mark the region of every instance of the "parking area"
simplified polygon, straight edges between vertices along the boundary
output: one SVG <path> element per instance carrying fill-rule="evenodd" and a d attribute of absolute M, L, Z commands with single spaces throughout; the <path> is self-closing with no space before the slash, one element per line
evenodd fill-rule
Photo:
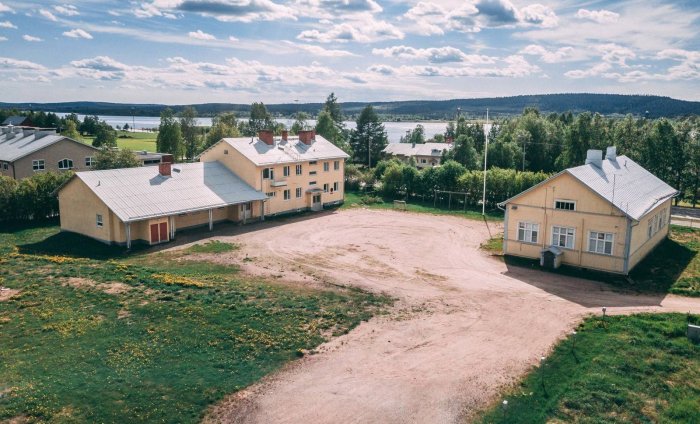
<path fill-rule="evenodd" d="M 610 314 L 643 311 L 675 311 L 700 313 L 700 300 L 671 296 L 638 295 L 613 291 L 603 284 L 512 266 L 479 250 L 479 244 L 501 231 L 500 225 L 456 217 L 357 209 L 237 227 L 226 227 L 211 237 L 240 244 L 240 250 L 213 256 L 211 260 L 239 263 L 245 272 L 300 286 L 335 284 L 386 293 L 398 300 L 388 312 L 360 325 L 356 329 L 321 346 L 314 354 L 308 355 L 252 387 L 233 395 L 210 410 L 206 420 L 221 422 L 317 422 L 397 423 L 418 422 L 450 423 L 466 419 L 488 404 L 502 388 L 516 381 L 587 313 L 598 313 L 604 305 Z"/>

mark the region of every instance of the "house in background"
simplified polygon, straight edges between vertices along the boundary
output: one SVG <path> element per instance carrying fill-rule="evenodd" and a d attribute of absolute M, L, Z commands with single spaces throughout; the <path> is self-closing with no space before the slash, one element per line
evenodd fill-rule
<path fill-rule="evenodd" d="M 387 158 L 392 157 L 407 163 L 414 157 L 418 169 L 440 165 L 443 152 L 451 149 L 453 144 L 447 143 L 426 143 L 420 144 L 412 143 L 390 143 L 384 148 L 382 152 Z"/>
<path fill-rule="evenodd" d="M 174 159 L 172 154 L 162 153 L 150 152 L 143 150 L 145 151 L 133 151 L 134 155 L 139 162 L 141 166 L 152 166 L 157 165 L 161 163 L 173 163 Z"/>
<path fill-rule="evenodd" d="M 604 157 L 601 150 L 588 150 L 586 164 L 564 170 L 539 184 L 499 204 L 505 211 L 503 251 L 507 255 L 539 259 L 541 264 L 556 266 L 559 262 L 577 267 L 622 274 L 627 274 L 668 235 L 672 199 L 678 192 L 626 156 L 617 156 L 615 147 L 609 147 Z"/>
<path fill-rule="evenodd" d="M 261 131 L 258 138 L 225 138 L 204 151 L 200 156 L 201 162 L 218 161 L 224 164 L 248 184 L 266 195 L 269 199 L 265 204 L 265 216 L 305 210 L 320 210 L 324 207 L 340 204 L 344 199 L 344 169 L 345 161 L 349 156 L 342 150 L 310 129 L 309 131 L 299 131 L 298 136 L 289 136 L 285 130 L 280 137 L 275 137 L 272 131 Z"/>
<path fill-rule="evenodd" d="M 44 129 L 7 126 L 0 128 L 0 175 L 6 176 L 16 179 L 26 178 L 40 172 L 51 171 L 63 171 L 72 170 L 76 171 L 89 170 L 99 149 L 61 135 L 52 129 Z"/>
<path fill-rule="evenodd" d="M 18 126 L 33 127 L 34 125 L 30 118 L 25 116 L 10 116 L 2 122 L 1 126 Z"/>

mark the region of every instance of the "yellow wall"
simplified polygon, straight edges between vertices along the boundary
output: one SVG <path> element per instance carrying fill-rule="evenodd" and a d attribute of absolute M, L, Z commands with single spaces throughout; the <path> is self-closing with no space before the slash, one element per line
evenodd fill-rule
<path fill-rule="evenodd" d="M 22 158 L 14 162 L 15 178 L 19 179 L 31 176 L 38 172 L 55 171 L 59 171 L 58 166 L 58 162 L 65 158 L 73 160 L 73 171 L 85 171 L 91 169 L 85 166 L 85 157 L 96 157 L 97 151 L 89 146 L 69 139 L 64 139 L 47 147 Z M 45 171 L 33 171 L 33 160 L 44 160 L 45 166 Z"/>
<path fill-rule="evenodd" d="M 341 203 L 344 198 L 344 159 L 320 160 L 314 166 L 307 161 L 258 166 L 242 155 L 234 148 L 225 142 L 221 142 L 201 155 L 201 162 L 219 161 L 255 189 L 267 194 L 274 193 L 265 204 L 265 215 L 271 215 L 311 208 L 312 195 L 305 192 L 312 187 L 323 189 L 324 184 L 328 184 L 328 191 L 321 193 L 321 200 L 323 204 Z M 262 180 L 262 173 L 264 168 L 274 168 L 274 185 L 272 180 Z M 302 175 L 296 175 L 296 168 L 298 164 L 302 164 Z M 284 200 L 284 190 L 290 190 L 290 200 Z M 297 199 L 296 194 L 296 188 L 302 188 L 302 196 Z M 289 166 L 289 176 L 284 176 L 284 166 Z M 334 170 L 334 164 L 335 160 L 339 161 L 339 170 Z M 328 171 L 324 171 L 323 162 L 328 162 Z M 335 182 L 338 186 L 338 190 L 331 191 Z M 258 213 L 256 204 L 253 211 Z M 311 175 L 312 171 L 316 171 L 316 175 Z M 316 181 L 314 185 L 309 183 Z"/>
<path fill-rule="evenodd" d="M 627 227 L 627 218 L 609 203 L 600 197 L 574 178 L 565 173 L 516 199 L 507 205 L 507 238 L 504 244 L 504 249 L 506 254 L 539 259 L 541 250 L 551 245 L 552 225 L 575 228 L 574 249 L 563 249 L 563 263 L 581 267 L 623 273 Z M 612 255 L 607 255 L 587 252 L 589 231 L 612 233 L 614 235 Z M 527 222 L 539 224 L 540 230 L 537 245 L 517 241 L 518 222 Z M 576 211 L 570 211 L 554 209 L 554 200 L 576 200 Z"/>
<path fill-rule="evenodd" d="M 669 222 L 671 210 L 672 200 L 671 198 L 648 213 L 640 220 L 639 224 L 632 228 L 632 234 L 630 246 L 630 270 L 637 264 L 661 242 L 665 239 L 668 234 L 669 228 Z M 662 221 L 662 226 L 659 231 L 654 234 L 650 240 L 648 236 L 648 223 L 656 214 L 660 214 Z"/>

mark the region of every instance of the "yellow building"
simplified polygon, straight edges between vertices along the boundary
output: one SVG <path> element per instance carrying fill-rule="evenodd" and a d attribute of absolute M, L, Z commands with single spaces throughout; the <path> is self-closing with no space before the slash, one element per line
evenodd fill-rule
<path fill-rule="evenodd" d="M 577 267 L 598 270 L 626 275 L 668 235 L 671 202 L 678 192 L 626 156 L 617 156 L 615 147 L 609 147 L 604 158 L 601 150 L 589 150 L 585 165 L 567 169 L 531 188 L 499 204 L 505 211 L 503 250 L 505 254 L 536 259 L 544 266 L 558 266 L 558 262 Z"/>
<path fill-rule="evenodd" d="M 300 131 L 298 136 L 291 137 L 285 132 L 279 137 L 275 137 L 271 131 L 261 131 L 258 138 L 226 138 L 213 145 L 199 156 L 202 162 L 219 161 L 235 172 L 245 182 L 266 195 L 269 199 L 265 204 L 265 215 L 273 215 L 304 210 L 320 210 L 324 207 L 340 204 L 344 201 L 344 163 L 349 156 L 339 148 L 312 131 Z"/>
<path fill-rule="evenodd" d="M 451 143 L 424 143 L 420 144 L 412 143 L 390 143 L 383 149 L 382 153 L 388 158 L 395 158 L 407 163 L 413 158 L 418 169 L 433 167 L 440 165 L 443 152 L 451 150 L 453 146 Z"/>

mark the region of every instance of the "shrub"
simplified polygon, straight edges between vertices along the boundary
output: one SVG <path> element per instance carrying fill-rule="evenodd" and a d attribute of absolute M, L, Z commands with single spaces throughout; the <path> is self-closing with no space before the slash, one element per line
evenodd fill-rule
<path fill-rule="evenodd" d="M 46 172 L 36 174 L 28 178 L 16 181 L 8 177 L 0 177 L 0 221 L 40 220 L 57 216 L 59 211 L 57 193 L 58 188 L 72 177 L 72 172 Z"/>

